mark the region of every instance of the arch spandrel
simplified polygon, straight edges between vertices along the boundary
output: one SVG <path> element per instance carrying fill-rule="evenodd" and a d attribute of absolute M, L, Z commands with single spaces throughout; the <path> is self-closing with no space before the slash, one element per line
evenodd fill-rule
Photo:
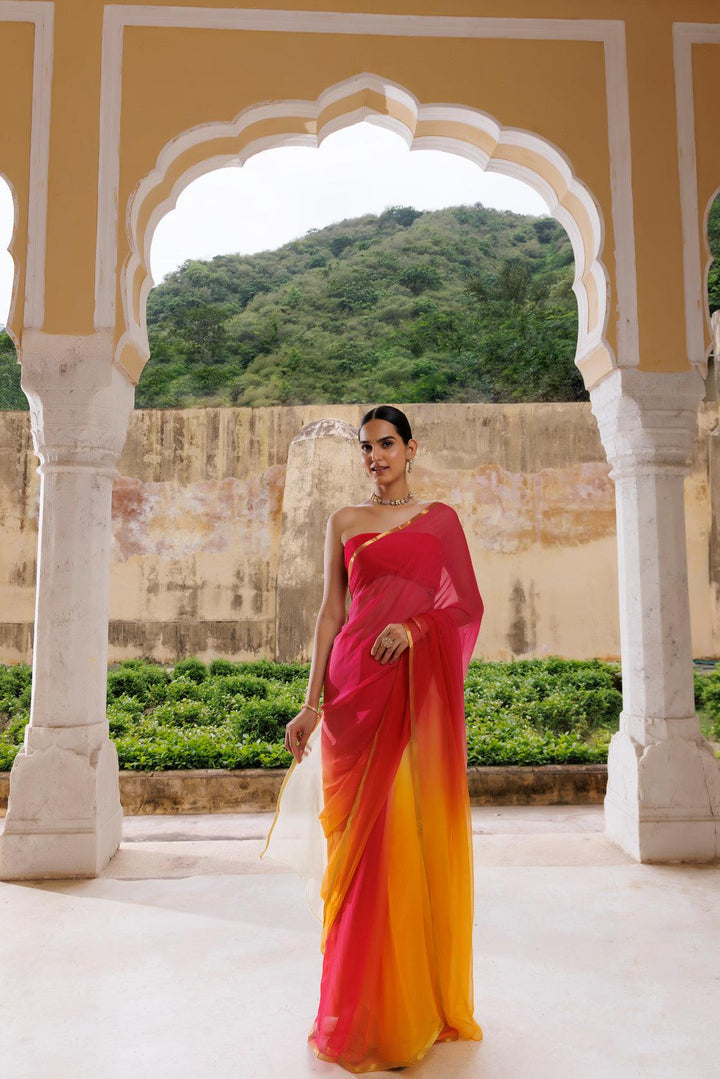
<path fill-rule="evenodd" d="M 26 257 L 28 242 L 28 211 L 30 188 L 30 157 L 33 85 L 34 28 L 32 23 L 0 22 L 0 48 L 3 58 L 0 68 L 0 100 L 13 105 L 3 109 L 3 117 L 0 126 L 0 176 L 10 189 L 15 209 L 12 237 L 7 249 L 14 261 L 14 280 L 12 297 L 7 322 L 7 329 L 17 348 L 21 343 L 24 318 Z"/>
<path fill-rule="evenodd" d="M 697 118 L 695 142 L 696 146 L 698 205 L 698 234 L 701 278 L 697 306 L 698 335 L 705 357 L 714 346 L 707 297 L 708 273 L 713 262 L 707 239 L 707 221 L 710 210 L 716 198 L 720 196 L 720 140 L 717 136 L 717 89 L 720 60 L 720 25 L 717 29 L 717 43 L 692 46 L 694 101 Z"/>
<path fill-rule="evenodd" d="M 588 386 L 617 365 L 608 320 L 609 273 L 599 259 L 603 241 L 603 223 L 598 206 L 558 149 L 526 131 L 503 128 L 494 117 L 458 105 L 421 104 L 407 89 L 367 72 L 329 88 L 314 101 L 287 101 L 245 109 L 230 122 L 202 125 L 182 133 L 164 147 L 153 170 L 138 183 L 127 210 L 127 227 L 130 249 L 119 274 L 119 305 L 124 317 L 117 331 L 116 361 L 135 382 L 149 354 L 145 322 L 147 296 L 153 284 L 149 269 L 152 235 L 161 218 L 173 208 L 183 188 L 208 169 L 242 163 L 260 150 L 288 144 L 316 146 L 333 131 L 367 118 L 400 134 L 411 149 L 441 149 L 474 159 L 480 168 L 500 172 L 528 182 L 544 199 L 550 213 L 562 223 L 569 235 L 575 258 L 574 291 L 578 301 L 579 330 L 576 360 Z"/>
<path fill-rule="evenodd" d="M 0 172 L 0 183 L 4 184 L 11 196 L 13 205 L 13 225 L 11 238 L 6 249 L 12 260 L 13 266 L 13 276 L 12 291 L 5 329 L 17 350 L 21 347 L 22 337 L 22 314 L 25 293 L 24 282 L 24 253 L 27 243 L 27 221 L 21 217 L 19 204 L 14 187 L 7 176 Z"/>

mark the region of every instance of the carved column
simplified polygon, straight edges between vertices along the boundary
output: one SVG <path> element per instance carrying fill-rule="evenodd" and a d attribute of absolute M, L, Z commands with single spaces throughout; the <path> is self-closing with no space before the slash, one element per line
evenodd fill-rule
<path fill-rule="evenodd" d="M 123 816 L 119 794 L 117 751 L 109 738 L 106 714 L 111 498 L 115 464 L 124 443 L 134 395 L 133 386 L 112 362 L 112 335 L 103 333 L 85 337 L 53 336 L 34 331 L 25 335 L 22 353 L 22 387 L 30 402 L 33 442 L 40 461 L 41 493 L 31 712 L 24 743 L 11 771 L 9 805 L 0 847 L 0 879 L 96 876 L 118 847 Z"/>
<path fill-rule="evenodd" d="M 616 493 L 623 703 L 620 728 L 610 744 L 605 815 L 606 835 L 642 862 L 714 861 L 720 852 L 720 766 L 709 743 L 701 735 L 694 703 L 692 651 L 685 536 L 684 485 L 696 432 L 697 407 L 703 396 L 704 384 L 698 373 L 657 373 L 624 368 L 613 371 L 590 391 L 592 406 L 612 470 Z"/>

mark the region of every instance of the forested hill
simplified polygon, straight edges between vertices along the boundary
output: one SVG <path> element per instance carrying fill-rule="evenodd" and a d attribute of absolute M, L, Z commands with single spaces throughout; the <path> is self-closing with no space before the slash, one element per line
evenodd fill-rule
<path fill-rule="evenodd" d="M 173 407 L 206 404 L 262 405 L 327 402 L 514 401 L 588 399 L 579 373 L 573 362 L 577 335 L 576 302 L 571 287 L 574 260 L 567 236 L 555 221 L 490 210 L 478 204 L 422 213 L 407 207 L 391 207 L 380 215 L 367 215 L 311 232 L 275 251 L 249 256 L 219 256 L 209 261 L 188 261 L 152 291 L 147 305 L 151 355 L 136 392 L 136 407 Z"/>
<path fill-rule="evenodd" d="M 275 251 L 249 256 L 219 256 L 207 262 L 189 261 L 150 292 L 148 318 L 152 356 L 136 389 L 136 406 L 161 408 L 200 405 L 262 405 L 323 402 L 520 401 L 588 400 L 573 360 L 577 335 L 572 252 L 566 235 L 554 220 L 488 210 L 478 204 L 422 213 L 407 207 L 391 207 L 379 216 L 368 215 L 311 232 Z M 0 409 L 28 409 L 10 337 L 0 332 Z M 707 237 L 715 259 L 708 280 L 710 312 L 720 308 L 720 197 L 710 212 Z"/>

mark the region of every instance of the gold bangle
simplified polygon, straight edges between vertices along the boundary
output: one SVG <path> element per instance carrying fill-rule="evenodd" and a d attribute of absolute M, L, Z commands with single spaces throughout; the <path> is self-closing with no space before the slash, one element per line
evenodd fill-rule
<path fill-rule="evenodd" d="M 303 708 L 307 708 L 311 710 L 317 714 L 320 717 L 320 713 L 319 709 L 318 709 L 306 702 L 305 702 L 303 706 Z"/>

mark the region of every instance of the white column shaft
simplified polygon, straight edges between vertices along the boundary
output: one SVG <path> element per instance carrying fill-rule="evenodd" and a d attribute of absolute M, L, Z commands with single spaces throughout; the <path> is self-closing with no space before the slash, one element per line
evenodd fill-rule
<path fill-rule="evenodd" d="M 626 368 L 613 371 L 591 390 L 591 400 L 616 486 L 623 707 L 619 731 L 613 736 L 609 751 L 605 819 L 606 834 L 640 861 L 715 861 L 720 854 L 720 767 L 710 744 L 702 737 L 695 709 L 685 530 L 684 487 L 697 426 L 697 407 L 704 394 L 704 384 L 697 372 L 663 373 Z"/>
<path fill-rule="evenodd" d="M 616 479 L 616 505 L 618 540 L 622 665 L 625 688 L 624 711 L 632 722 L 631 734 L 643 745 L 658 733 L 646 726 L 647 721 L 693 718 L 693 731 L 677 726 L 675 733 L 693 737 L 697 726 L 694 704 L 691 634 L 685 534 L 683 475 L 649 474 Z"/>
<path fill-rule="evenodd" d="M 32 710 L 32 724 L 36 727 L 58 727 L 105 722 L 107 671 L 107 628 L 108 622 L 112 479 L 110 473 L 84 468 L 73 472 L 70 466 L 58 471 L 51 466 L 42 466 L 39 549 L 36 603 Z M 42 691 L 46 686 L 52 686 L 52 694 Z"/>

